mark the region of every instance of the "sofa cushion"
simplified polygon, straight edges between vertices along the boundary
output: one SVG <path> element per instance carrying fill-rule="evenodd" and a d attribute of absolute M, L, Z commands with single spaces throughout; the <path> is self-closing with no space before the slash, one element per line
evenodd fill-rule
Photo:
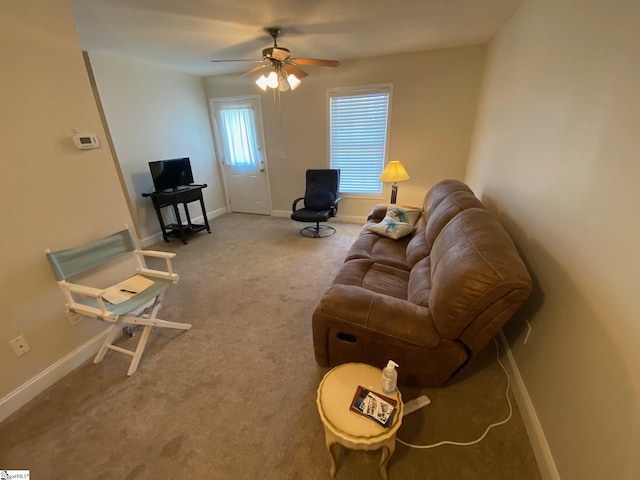
<path fill-rule="evenodd" d="M 340 269 L 332 284 L 350 285 L 359 286 L 371 291 L 384 294 L 406 300 L 407 298 L 407 289 L 409 278 L 409 271 L 398 269 L 391 266 L 373 262 L 367 259 L 353 259 L 345 262 Z"/>
<path fill-rule="evenodd" d="M 407 297 L 408 301 L 420 306 L 427 307 L 429 306 L 429 299 L 431 292 L 431 273 L 430 258 L 426 257 L 418 262 L 410 271 L 407 293 Z"/>
<path fill-rule="evenodd" d="M 351 246 L 345 261 L 356 259 L 366 259 L 376 263 L 380 263 L 392 266 L 407 271 L 409 270 L 406 260 L 406 248 L 410 238 L 406 237 L 398 240 L 388 239 L 368 230 L 368 226 L 378 222 L 370 221 L 364 226 L 355 242 Z"/>
<path fill-rule="evenodd" d="M 444 227 L 436 239 L 430 254 L 432 287 L 429 303 L 435 326 L 443 337 L 451 339 L 461 338 L 465 330 L 472 324 L 476 334 L 485 327 L 493 335 L 511 315 L 499 315 L 502 311 L 513 313 L 531 293 L 531 282 L 530 277 L 511 239 L 497 219 L 484 209 L 473 208 L 462 211 Z M 496 318 L 502 322 L 497 325 Z M 474 347 L 465 342 L 468 347 Z"/>
<path fill-rule="evenodd" d="M 406 263 L 409 269 L 413 268 L 414 265 L 422 259 L 427 257 L 429 253 L 429 249 L 425 235 L 426 221 L 425 217 L 423 214 L 417 222 L 414 234 L 409 241 L 407 245 L 405 254 L 406 258 Z"/>

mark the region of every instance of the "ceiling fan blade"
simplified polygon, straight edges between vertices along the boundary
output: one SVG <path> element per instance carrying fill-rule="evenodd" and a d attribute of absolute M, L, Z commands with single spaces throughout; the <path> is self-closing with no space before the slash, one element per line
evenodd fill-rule
<path fill-rule="evenodd" d="M 229 62 L 263 62 L 263 59 L 229 59 L 227 60 L 212 60 L 210 61 L 214 63 Z"/>
<path fill-rule="evenodd" d="M 300 65 L 322 66 L 333 67 L 337 67 L 340 65 L 340 61 L 335 60 L 315 59 L 307 58 L 293 58 L 293 63 Z"/>
<path fill-rule="evenodd" d="M 298 79 L 301 79 L 309 75 L 307 73 L 295 65 L 291 64 L 290 64 L 283 66 L 283 70 L 288 74 L 291 74 L 295 75 Z"/>
<path fill-rule="evenodd" d="M 268 66 L 269 65 L 265 63 L 265 64 L 254 67 L 246 72 L 242 73 L 240 76 L 250 75 L 251 74 Z"/>

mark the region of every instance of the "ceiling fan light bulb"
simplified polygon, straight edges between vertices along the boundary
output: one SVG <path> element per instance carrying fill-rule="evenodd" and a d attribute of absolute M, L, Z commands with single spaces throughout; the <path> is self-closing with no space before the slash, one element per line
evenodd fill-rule
<path fill-rule="evenodd" d="M 268 85 L 268 81 L 266 76 L 262 75 L 255 81 L 256 85 L 260 87 L 263 91 L 266 91 Z"/>
<path fill-rule="evenodd" d="M 292 91 L 293 90 L 294 90 L 300 85 L 301 81 L 293 74 L 288 74 L 287 77 L 287 81 Z"/>
<path fill-rule="evenodd" d="M 277 72 L 272 71 L 268 76 L 266 85 L 271 88 L 278 88 L 278 77 L 276 73 Z"/>
<path fill-rule="evenodd" d="M 289 89 L 289 85 L 287 80 L 287 76 L 285 72 L 281 71 L 280 71 L 278 75 L 278 90 L 282 92 L 286 91 Z"/>

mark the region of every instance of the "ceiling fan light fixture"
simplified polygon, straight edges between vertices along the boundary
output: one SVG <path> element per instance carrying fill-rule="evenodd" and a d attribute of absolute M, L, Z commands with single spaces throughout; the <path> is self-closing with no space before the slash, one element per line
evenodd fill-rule
<path fill-rule="evenodd" d="M 327 67 L 338 67 L 341 63 L 337 60 L 333 60 L 298 57 L 294 57 L 292 53 L 289 49 L 279 46 L 277 42 L 277 38 L 281 32 L 281 27 L 268 27 L 264 29 L 273 39 L 273 46 L 262 49 L 262 58 L 258 60 L 241 59 L 221 60 L 212 60 L 212 62 L 239 62 L 248 61 L 261 63 L 260 65 L 253 67 L 240 76 L 250 75 L 264 68 L 271 68 L 269 75 L 263 74 L 255 81 L 256 85 L 264 91 L 267 91 L 267 87 L 282 92 L 290 90 L 295 90 L 300 84 L 302 79 L 308 76 L 307 72 L 299 67 L 304 65 Z"/>
<path fill-rule="evenodd" d="M 273 71 L 268 74 L 266 85 L 271 88 L 274 88 L 272 89 L 278 88 L 279 84 L 277 72 Z"/>
<path fill-rule="evenodd" d="M 291 90 L 295 90 L 301 83 L 300 79 L 299 79 L 293 74 L 287 74 L 287 81 L 291 89 Z"/>
<path fill-rule="evenodd" d="M 257 86 L 258 86 L 264 91 L 266 91 L 268 85 L 268 81 L 266 76 L 262 75 L 255 81 L 255 82 Z"/>
<path fill-rule="evenodd" d="M 294 74 L 289 74 L 283 70 L 279 70 L 278 72 L 274 71 L 270 72 L 267 77 L 263 74 L 255 81 L 256 85 L 266 92 L 267 87 L 274 89 L 277 89 L 282 92 L 296 89 L 301 84 L 301 80 L 297 78 Z"/>
<path fill-rule="evenodd" d="M 285 72 L 281 70 L 278 73 L 278 90 L 282 92 L 289 90 L 289 85 L 286 72 Z"/>

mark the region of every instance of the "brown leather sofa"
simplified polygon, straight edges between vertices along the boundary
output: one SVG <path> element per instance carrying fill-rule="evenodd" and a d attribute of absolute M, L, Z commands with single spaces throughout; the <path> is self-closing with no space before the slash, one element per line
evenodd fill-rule
<path fill-rule="evenodd" d="M 531 278 L 511 239 L 495 217 L 488 212 L 466 184 L 456 180 L 444 180 L 431 188 L 424 198 L 423 213 L 418 220 L 413 234 L 395 241 L 368 230 L 367 226 L 381 222 L 387 210 L 387 205 L 377 205 L 350 250 L 344 263 L 316 308 L 312 319 L 315 356 L 317 363 L 323 366 L 333 366 L 348 362 L 363 362 L 382 368 L 390 358 L 399 364 L 399 383 L 412 386 L 430 387 L 442 385 L 454 377 L 496 334 L 531 294 L 532 286 Z"/>

